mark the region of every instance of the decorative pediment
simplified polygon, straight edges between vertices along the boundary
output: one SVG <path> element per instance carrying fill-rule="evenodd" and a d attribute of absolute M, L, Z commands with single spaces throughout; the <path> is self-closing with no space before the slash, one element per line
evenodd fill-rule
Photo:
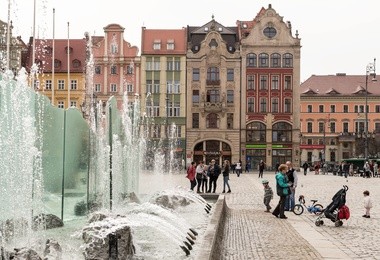
<path fill-rule="evenodd" d="M 326 94 L 335 95 L 339 94 L 341 93 L 337 91 L 333 88 L 329 89 L 326 93 Z"/>
<path fill-rule="evenodd" d="M 313 90 L 309 88 L 307 90 L 302 93 L 303 94 L 313 95 L 314 94 L 319 94 Z"/>
<path fill-rule="evenodd" d="M 366 94 L 366 91 L 367 93 L 367 94 L 371 94 L 371 93 L 367 91 L 366 90 L 366 89 L 359 85 L 353 93 L 354 94 Z"/>

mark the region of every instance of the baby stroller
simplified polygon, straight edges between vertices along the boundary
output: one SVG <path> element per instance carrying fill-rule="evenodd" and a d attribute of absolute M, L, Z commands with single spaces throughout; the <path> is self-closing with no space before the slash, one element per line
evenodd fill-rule
<path fill-rule="evenodd" d="M 348 219 L 350 215 L 348 207 L 345 205 L 346 201 L 346 193 L 348 189 L 349 188 L 345 185 L 344 184 L 342 189 L 341 189 L 333 196 L 332 201 L 322 212 L 317 218 L 314 225 L 319 226 L 324 224 L 324 223 L 322 219 L 325 217 L 329 219 L 333 222 L 334 222 L 336 227 L 338 227 L 343 225 L 343 223 L 342 219 Z"/>

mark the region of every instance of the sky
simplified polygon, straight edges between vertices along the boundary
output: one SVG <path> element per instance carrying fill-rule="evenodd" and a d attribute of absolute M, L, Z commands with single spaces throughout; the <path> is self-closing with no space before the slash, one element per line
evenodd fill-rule
<path fill-rule="evenodd" d="M 268 8 L 269 3 L 283 19 L 291 22 L 294 37 L 297 29 L 301 40 L 301 82 L 305 81 L 312 75 L 333 75 L 337 73 L 345 73 L 349 75 L 365 75 L 367 65 L 372 62 L 374 58 L 378 58 L 380 63 L 380 1 L 376 0 L 260 0 L 236 0 L 232 1 L 220 0 L 195 0 L 189 1 L 167 0 L 140 0 L 136 1 L 116 0 L 33 0 L 0 0 L 0 19 L 8 22 L 8 7 L 10 3 L 10 18 L 13 22 L 14 30 L 14 35 L 20 35 L 26 44 L 33 33 L 34 24 L 36 38 L 53 39 L 53 26 L 55 33 L 55 39 L 83 38 L 85 32 L 98 36 L 104 36 L 103 28 L 109 24 L 116 23 L 125 28 L 124 39 L 141 50 L 141 28 L 154 29 L 180 29 L 187 26 L 202 26 L 211 20 L 213 14 L 216 21 L 225 26 L 236 26 L 236 20 L 246 21 L 253 20 L 262 7 Z M 56 11 L 53 17 L 53 7 Z M 34 9 L 36 13 L 34 23 Z"/>

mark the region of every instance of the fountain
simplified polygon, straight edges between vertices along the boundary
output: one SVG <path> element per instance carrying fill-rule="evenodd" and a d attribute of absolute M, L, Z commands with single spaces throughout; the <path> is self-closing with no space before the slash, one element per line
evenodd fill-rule
<path fill-rule="evenodd" d="M 39 255 L 49 259 L 90 259 L 98 255 L 113 257 L 132 255 L 138 259 L 152 257 L 157 259 L 168 258 L 182 259 L 201 246 L 196 243 L 198 232 L 206 229 L 208 218 L 211 206 L 199 195 L 179 187 L 140 197 L 139 182 L 142 166 L 147 150 L 146 137 L 141 127 L 139 102 L 137 96 L 132 108 L 125 106 L 121 112 L 116 107 L 116 99 L 110 98 L 105 107 L 100 102 L 90 109 L 88 121 L 84 120 L 80 111 L 75 108 L 64 110 L 52 106 L 47 98 L 33 91 L 27 84 L 27 73 L 21 69 L 17 78 L 13 80 L 13 72 L 7 71 L 0 75 L 0 173 L 0 246 L 3 259 L 9 259 L 16 256 L 22 258 L 33 257 Z M 175 142 L 174 130 L 169 143 Z M 127 96 L 124 95 L 124 104 L 128 104 Z M 149 153 L 159 154 L 155 149 Z M 91 212 L 100 217 L 94 218 Z M 175 171 L 172 166 L 169 172 Z"/>

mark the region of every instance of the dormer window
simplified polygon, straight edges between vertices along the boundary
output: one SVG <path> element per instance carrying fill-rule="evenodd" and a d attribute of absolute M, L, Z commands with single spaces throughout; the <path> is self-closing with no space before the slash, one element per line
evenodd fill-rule
<path fill-rule="evenodd" d="M 48 55 L 52 54 L 52 47 L 48 46 L 46 47 L 45 48 L 45 54 L 49 54 Z"/>
<path fill-rule="evenodd" d="M 209 29 L 210 28 L 206 27 L 204 29 L 205 32 L 209 31 Z"/>
<path fill-rule="evenodd" d="M 81 66 L 81 62 L 77 59 L 76 59 L 72 62 L 73 64 L 73 68 L 79 68 Z"/>
<path fill-rule="evenodd" d="M 54 61 L 54 68 L 60 68 L 61 66 L 61 61 L 56 59 Z"/>
<path fill-rule="evenodd" d="M 71 47 L 65 47 L 65 53 L 67 54 L 71 54 L 73 52 L 73 48 Z"/>
<path fill-rule="evenodd" d="M 161 40 L 155 40 L 153 44 L 153 49 L 156 50 L 160 50 L 161 48 Z"/>
<path fill-rule="evenodd" d="M 174 46 L 175 48 L 174 44 L 174 40 L 173 39 L 169 39 L 167 43 L 167 50 L 174 50 Z"/>

